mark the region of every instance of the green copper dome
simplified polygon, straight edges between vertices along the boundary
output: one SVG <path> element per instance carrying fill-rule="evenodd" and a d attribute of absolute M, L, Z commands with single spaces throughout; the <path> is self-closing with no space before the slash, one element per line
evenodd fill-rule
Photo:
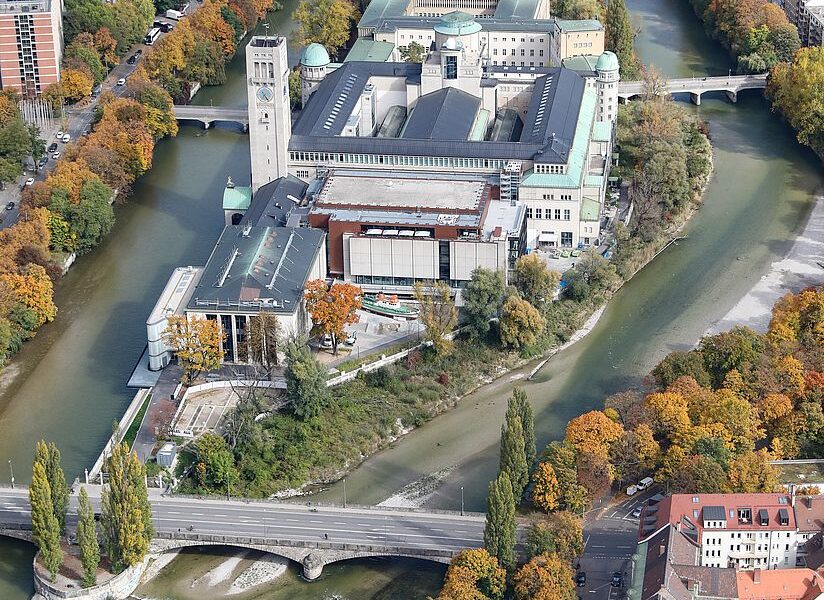
<path fill-rule="evenodd" d="M 482 28 L 481 24 L 477 23 L 472 15 L 464 12 L 456 11 L 444 15 L 441 20 L 433 29 L 438 33 L 450 36 L 456 36 L 467 35 L 479 32 Z"/>
<path fill-rule="evenodd" d="M 606 51 L 600 55 L 596 63 L 596 71 L 619 71 L 619 62 L 616 54 L 610 51 Z"/>
<path fill-rule="evenodd" d="M 301 56 L 300 64 L 307 67 L 322 67 L 328 65 L 330 62 L 330 57 L 324 46 L 318 43 L 313 43 L 306 47 Z"/>

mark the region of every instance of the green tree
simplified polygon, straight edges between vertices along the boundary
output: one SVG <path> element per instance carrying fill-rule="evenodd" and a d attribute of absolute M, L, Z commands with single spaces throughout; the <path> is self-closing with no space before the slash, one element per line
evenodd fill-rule
<path fill-rule="evenodd" d="M 81 254 L 87 253 L 96 247 L 112 229 L 115 220 L 113 208 L 109 201 L 113 194 L 113 190 L 99 180 L 90 180 L 82 184 L 80 192 L 80 204 L 74 204 L 64 195 L 55 195 L 53 200 L 49 207 L 51 211 L 62 216 L 69 225 L 73 236 L 74 249 Z"/>
<path fill-rule="evenodd" d="M 510 571 L 514 568 L 516 560 L 515 552 L 516 534 L 517 525 L 515 515 L 516 503 L 511 484 L 506 472 L 500 472 L 496 480 L 490 482 L 487 500 L 487 506 L 486 523 L 484 533 L 484 544 L 490 555 L 494 556 L 503 567 Z"/>
<path fill-rule="evenodd" d="M 426 56 L 426 50 L 424 46 L 412 40 L 407 46 L 401 46 L 399 49 L 401 57 L 405 62 L 414 63 L 423 63 Z"/>
<path fill-rule="evenodd" d="M 339 50 L 349 38 L 351 25 L 359 16 L 356 7 L 348 0 L 301 0 L 293 16 L 299 28 L 295 35 L 295 42 L 300 45 L 308 45 L 312 43 L 318 43 L 324 46 L 331 55 L 336 56 Z"/>
<path fill-rule="evenodd" d="M 438 354 L 447 355 L 453 349 L 453 342 L 445 337 L 457 324 L 457 312 L 448 284 L 442 281 L 438 281 L 433 284 L 427 286 L 418 281 L 413 288 L 414 295 L 419 305 L 419 319 L 425 328 L 427 339 Z"/>
<path fill-rule="evenodd" d="M 639 72 L 636 58 L 634 52 L 634 33 L 629 13 L 624 0 L 610 0 L 607 5 L 606 16 L 604 25 L 605 31 L 605 48 L 614 52 L 618 56 L 622 80 L 634 80 L 638 79 Z"/>
<path fill-rule="evenodd" d="M 45 468 L 49 484 L 53 508 L 53 513 L 58 522 L 60 535 L 64 535 L 66 530 L 66 517 L 69 501 L 69 493 L 61 463 L 61 454 L 54 443 L 47 443 L 42 440 L 36 443 L 35 461 L 41 463 Z"/>
<path fill-rule="evenodd" d="M 514 284 L 523 299 L 530 303 L 534 307 L 539 308 L 552 300 L 556 288 L 560 280 L 560 274 L 549 269 L 546 262 L 536 253 L 519 257 L 515 263 Z"/>
<path fill-rule="evenodd" d="M 302 95 L 300 71 L 299 69 L 293 69 L 289 74 L 288 82 L 289 88 L 290 105 L 293 110 L 298 110 L 302 108 Z"/>
<path fill-rule="evenodd" d="M 22 173 L 22 166 L 20 161 L 13 159 L 4 157 L 0 157 L 0 189 L 5 189 L 5 184 L 16 180 Z"/>
<path fill-rule="evenodd" d="M 38 161 L 46 154 L 46 141 L 40 137 L 40 128 L 33 124 L 27 125 L 30 139 L 30 153 L 38 171 L 39 171 Z"/>
<path fill-rule="evenodd" d="M 513 493 L 516 499 L 521 497 L 528 483 L 529 471 L 525 456 L 523 429 L 519 415 L 511 410 L 507 410 L 506 421 L 501 430 L 501 439 L 499 473 L 506 473 L 511 484 Z M 512 400 L 510 400 L 510 409 L 512 408 Z"/>
<path fill-rule="evenodd" d="M 720 386 L 729 371 L 735 369 L 742 373 L 742 367 L 749 365 L 754 365 L 763 350 L 764 343 L 760 336 L 754 331 L 746 327 L 736 326 L 732 330 L 715 335 L 702 338 L 699 346 L 699 350 L 704 360 L 704 366 L 709 374 L 714 387 Z"/>
<path fill-rule="evenodd" d="M 80 558 L 83 569 L 82 586 L 87 587 L 95 586 L 97 580 L 96 574 L 100 559 L 100 551 L 93 511 L 85 488 L 81 488 L 79 494 L 78 520 L 76 537 L 80 552 Z"/>
<path fill-rule="evenodd" d="M 705 368 L 702 353 L 695 351 L 674 351 L 667 355 L 652 371 L 652 375 L 657 385 L 663 389 L 668 387 L 679 378 L 683 376 L 691 376 L 701 387 L 708 387 L 710 383 L 710 378 Z"/>
<path fill-rule="evenodd" d="M 294 413 L 300 418 L 305 421 L 318 416 L 327 404 L 330 396 L 326 383 L 327 374 L 324 368 L 311 353 L 307 345 L 299 341 L 291 340 L 286 344 L 285 353 L 287 366 L 285 375 L 287 386 L 287 395 L 292 405 Z"/>
<path fill-rule="evenodd" d="M 15 117 L 10 120 L 0 128 L 0 156 L 21 162 L 31 154 L 31 138 L 29 130 L 23 121 L 21 117 Z"/>
<path fill-rule="evenodd" d="M 516 294 L 512 294 L 505 301 L 501 312 L 500 325 L 500 337 L 503 347 L 524 348 L 534 345 L 546 326 L 546 320 L 534 306 L 525 300 L 519 298 Z"/>
<path fill-rule="evenodd" d="M 40 461 L 35 461 L 33 467 L 33 476 L 29 491 L 31 511 L 33 541 L 39 548 L 44 563 L 54 580 L 62 562 L 62 551 L 60 545 L 60 525 L 54 514 L 51 492 L 45 466 Z"/>
<path fill-rule="evenodd" d="M 105 471 L 108 475 L 108 483 L 103 489 L 101 504 L 101 527 L 106 553 L 116 573 L 141 562 L 147 553 L 153 533 L 152 516 L 145 479 L 146 474 L 145 467 L 139 460 L 134 452 L 130 452 L 127 444 L 122 442 L 114 447 L 105 464 Z"/>
<path fill-rule="evenodd" d="M 504 277 L 501 271 L 479 267 L 472 271 L 471 277 L 462 294 L 464 305 L 463 310 L 466 324 L 469 328 L 470 334 L 479 337 L 485 336 L 490 328 L 490 320 L 500 314 L 505 290 L 505 284 Z"/>
<path fill-rule="evenodd" d="M 525 391 L 520 388 L 514 388 L 508 407 L 508 413 L 510 409 L 514 410 L 520 418 L 523 430 L 525 455 L 527 466 L 531 468 L 535 460 L 536 454 L 536 444 L 534 420 L 534 416 L 532 408 Z"/>
<path fill-rule="evenodd" d="M 533 557 L 541 554 L 554 553 L 571 560 L 581 555 L 584 549 L 583 538 L 583 526 L 581 518 L 568 511 L 561 511 L 549 515 L 532 524 L 527 532 L 526 547 L 528 557 Z"/>
<path fill-rule="evenodd" d="M 576 20 L 585 19 L 601 19 L 602 6 L 599 0 L 560 0 L 554 5 L 555 16 L 559 18 Z"/>

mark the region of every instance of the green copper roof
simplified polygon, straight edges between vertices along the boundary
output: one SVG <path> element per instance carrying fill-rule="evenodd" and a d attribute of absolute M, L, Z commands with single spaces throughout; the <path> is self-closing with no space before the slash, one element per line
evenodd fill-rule
<path fill-rule="evenodd" d="M 237 186 L 232 188 L 225 188 L 223 196 L 223 210 L 246 210 L 250 205 L 252 197 L 252 191 L 251 187 Z"/>
<path fill-rule="evenodd" d="M 588 197 L 583 197 L 580 206 L 580 220 L 585 221 L 598 221 L 600 214 L 600 204 L 598 201 Z"/>
<path fill-rule="evenodd" d="M 579 188 L 581 184 L 588 153 L 590 133 L 595 114 L 596 104 L 596 92 L 592 89 L 585 89 L 582 99 L 572 145 L 569 155 L 567 172 L 563 174 L 536 173 L 531 169 L 524 175 L 520 187 L 541 188 Z"/>
<path fill-rule="evenodd" d="M 594 72 L 596 63 L 599 57 L 595 55 L 577 55 L 579 56 L 568 57 L 562 60 L 562 67 L 581 72 Z"/>
<path fill-rule="evenodd" d="M 309 67 L 320 67 L 328 65 L 330 62 L 330 58 L 326 49 L 320 44 L 316 43 L 312 43 L 304 49 L 300 61 L 301 65 Z"/>
<path fill-rule="evenodd" d="M 619 70 L 619 62 L 616 54 L 610 51 L 604 51 L 598 59 L 596 65 L 596 70 L 601 71 L 615 71 Z"/>
<path fill-rule="evenodd" d="M 476 22 L 473 15 L 459 11 L 454 11 L 443 16 L 438 24 L 433 28 L 436 32 L 444 35 L 455 36 L 467 35 L 476 33 L 482 29 L 481 24 Z"/>
<path fill-rule="evenodd" d="M 395 45 L 389 42 L 379 41 L 367 38 L 358 38 L 349 51 L 344 62 L 351 62 L 355 61 L 362 62 L 386 62 L 390 57 Z"/>
<path fill-rule="evenodd" d="M 579 31 L 596 31 L 604 29 L 602 25 L 597 19 L 573 20 L 558 19 L 556 22 L 562 32 Z"/>
<path fill-rule="evenodd" d="M 592 141 L 607 142 L 611 140 L 612 136 L 612 123 L 608 121 L 599 121 L 594 124 L 593 129 Z"/>
<path fill-rule="evenodd" d="M 480 141 L 484 140 L 490 117 L 490 112 L 485 109 L 481 109 L 478 114 L 472 128 L 469 138 L 469 140 L 476 141 Z"/>

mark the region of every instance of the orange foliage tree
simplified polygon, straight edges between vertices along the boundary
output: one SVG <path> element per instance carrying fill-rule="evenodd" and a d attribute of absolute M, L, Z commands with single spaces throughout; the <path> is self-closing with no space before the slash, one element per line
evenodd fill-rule
<path fill-rule="evenodd" d="M 575 592 L 573 570 L 568 562 L 559 558 L 555 553 L 538 555 L 524 565 L 514 576 L 514 588 L 516 600 L 576 600 L 577 596 Z"/>
<path fill-rule="evenodd" d="M 344 326 L 359 322 L 357 310 L 361 308 L 362 290 L 357 286 L 346 283 L 340 283 L 330 286 L 322 279 L 308 281 L 304 290 L 304 299 L 315 326 L 319 331 L 332 337 L 333 353 L 337 355 L 337 350 L 339 339 L 344 336 Z"/>
<path fill-rule="evenodd" d="M 623 434 L 623 426 L 610 419 L 601 411 L 591 411 L 571 420 L 568 424 L 566 431 L 566 438 L 576 449 L 580 453 L 586 453 L 601 457 L 607 457 L 612 444 L 620 439 Z"/>
<path fill-rule="evenodd" d="M 53 301 L 53 284 L 44 267 L 36 264 L 29 264 L 22 268 L 20 273 L 5 273 L 0 276 L 0 286 L 7 288 L 21 304 L 32 311 L 36 317 L 36 327 L 41 327 L 45 322 L 53 320 L 57 313 L 57 309 Z"/>

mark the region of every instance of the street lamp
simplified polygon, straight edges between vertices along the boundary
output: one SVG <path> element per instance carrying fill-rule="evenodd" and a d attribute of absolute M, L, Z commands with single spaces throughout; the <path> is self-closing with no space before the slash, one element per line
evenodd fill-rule
<path fill-rule="evenodd" d="M 462 486 L 460 487 L 461 497 L 461 516 L 464 516 L 464 487 Z"/>
<path fill-rule="evenodd" d="M 9 459 L 8 462 L 10 468 L 11 480 L 11 486 L 13 490 L 15 487 L 15 480 L 13 470 L 13 466 L 12 461 L 13 460 Z"/>
<path fill-rule="evenodd" d="M 347 506 L 346 484 L 346 478 L 343 478 L 343 507 L 346 508 Z"/>

